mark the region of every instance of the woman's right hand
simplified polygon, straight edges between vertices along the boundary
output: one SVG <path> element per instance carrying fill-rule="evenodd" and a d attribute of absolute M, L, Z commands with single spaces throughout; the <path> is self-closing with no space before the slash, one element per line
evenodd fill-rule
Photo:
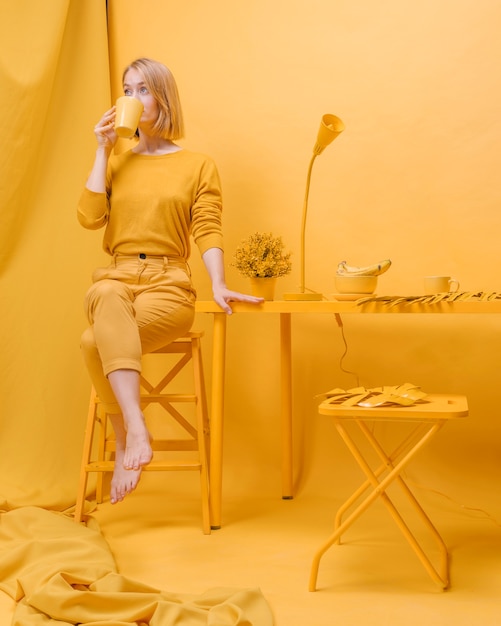
<path fill-rule="evenodd" d="M 106 177 L 108 160 L 118 138 L 114 130 L 115 114 L 115 105 L 112 108 L 105 112 L 94 128 L 94 132 L 98 143 L 93 166 L 86 183 L 86 188 L 97 193 L 106 193 Z"/>
<path fill-rule="evenodd" d="M 116 112 L 116 108 L 114 105 L 112 108 L 105 112 L 99 122 L 95 125 L 94 130 L 98 145 L 111 150 L 115 145 L 118 138 L 114 129 L 114 125 Z"/>

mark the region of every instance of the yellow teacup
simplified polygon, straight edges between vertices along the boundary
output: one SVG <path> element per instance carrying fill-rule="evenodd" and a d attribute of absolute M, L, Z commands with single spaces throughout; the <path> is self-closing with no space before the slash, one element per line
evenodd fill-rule
<path fill-rule="evenodd" d="M 460 287 L 459 281 L 455 278 L 448 276 L 428 276 L 424 278 L 424 287 L 425 295 L 431 295 L 433 294 L 450 292 L 454 293 L 458 291 Z"/>

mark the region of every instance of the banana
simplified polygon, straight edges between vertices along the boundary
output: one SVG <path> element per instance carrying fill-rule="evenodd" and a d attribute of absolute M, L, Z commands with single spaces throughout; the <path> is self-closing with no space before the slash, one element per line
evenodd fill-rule
<path fill-rule="evenodd" d="M 353 266 L 348 265 L 345 260 L 338 264 L 337 273 L 338 275 L 353 276 L 377 276 L 386 272 L 391 267 L 391 260 L 387 259 L 365 267 Z"/>

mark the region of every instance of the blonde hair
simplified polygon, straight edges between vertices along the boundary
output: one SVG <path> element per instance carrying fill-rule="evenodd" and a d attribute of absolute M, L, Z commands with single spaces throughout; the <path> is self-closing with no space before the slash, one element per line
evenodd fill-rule
<path fill-rule="evenodd" d="M 130 69 L 134 69 L 140 72 L 149 91 L 155 99 L 159 108 L 159 115 L 153 128 L 162 138 L 172 140 L 181 139 L 184 135 L 184 124 L 180 100 L 175 80 L 172 73 L 164 64 L 149 58 L 139 58 L 128 65 L 125 69 L 122 76 L 122 83 L 124 83 L 126 75 Z"/>

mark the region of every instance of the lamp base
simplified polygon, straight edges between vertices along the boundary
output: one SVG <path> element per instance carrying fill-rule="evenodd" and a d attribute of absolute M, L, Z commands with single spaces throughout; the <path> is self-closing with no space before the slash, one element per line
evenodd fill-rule
<path fill-rule="evenodd" d="M 302 293 L 292 293 L 284 294 L 282 298 L 286 301 L 319 301 L 323 299 L 323 295 L 319 293 L 310 292 L 306 293 L 304 292 Z"/>

